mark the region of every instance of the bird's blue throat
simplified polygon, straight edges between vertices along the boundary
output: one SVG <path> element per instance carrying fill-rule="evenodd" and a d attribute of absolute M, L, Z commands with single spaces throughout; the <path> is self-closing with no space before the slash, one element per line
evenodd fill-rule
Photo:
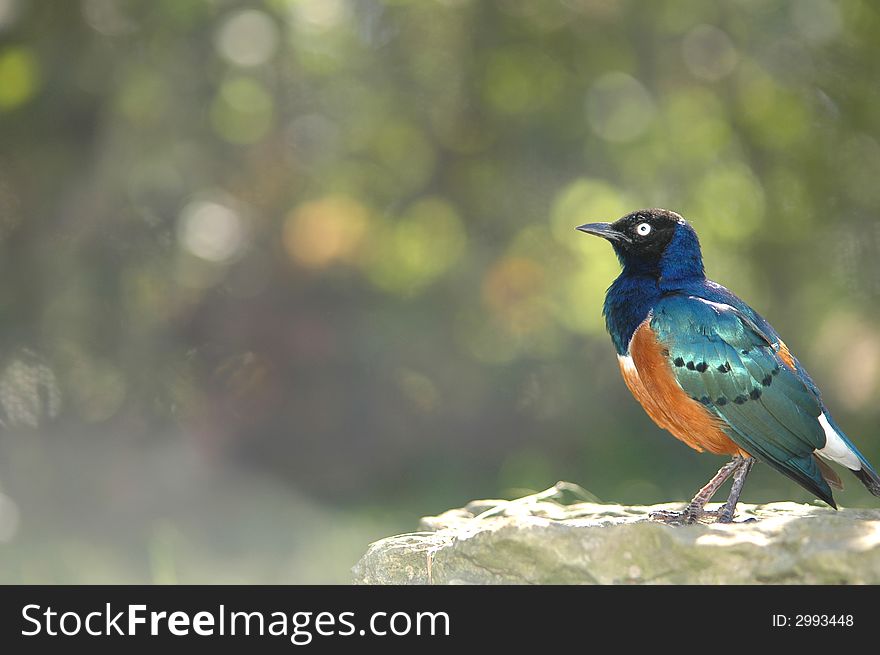
<path fill-rule="evenodd" d="M 679 225 L 670 242 L 658 258 L 651 260 L 640 257 L 631 257 L 619 243 L 612 244 L 624 270 L 607 291 L 603 310 L 607 329 L 619 355 L 626 355 L 631 338 L 636 330 L 647 317 L 652 308 L 664 295 L 702 286 L 706 283 L 706 279 L 699 242 L 695 232 L 687 225 Z"/>

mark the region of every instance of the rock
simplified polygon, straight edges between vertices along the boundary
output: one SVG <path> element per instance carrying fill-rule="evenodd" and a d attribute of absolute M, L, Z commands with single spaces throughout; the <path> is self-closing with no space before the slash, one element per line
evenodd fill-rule
<path fill-rule="evenodd" d="M 353 570 L 355 584 L 874 584 L 880 583 L 880 509 L 839 509 L 792 503 L 774 503 L 760 506 L 739 504 L 736 523 L 672 526 L 648 520 L 649 512 L 665 509 L 680 509 L 683 505 L 628 506 L 583 502 L 564 505 L 556 500 L 562 491 L 574 487 L 563 483 L 546 492 L 514 501 L 489 500 L 472 502 L 465 507 L 422 519 L 419 532 L 390 537 L 373 543 Z"/>

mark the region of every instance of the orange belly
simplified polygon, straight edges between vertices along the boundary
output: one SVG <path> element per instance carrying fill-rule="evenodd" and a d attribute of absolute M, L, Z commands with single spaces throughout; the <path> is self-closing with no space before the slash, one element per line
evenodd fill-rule
<path fill-rule="evenodd" d="M 620 358 L 621 371 L 629 389 L 655 423 L 698 452 L 707 451 L 716 454 L 738 455 L 749 456 L 724 433 L 721 420 L 702 405 L 686 394 L 675 379 L 663 347 L 657 340 L 647 320 L 636 330 L 630 345 L 630 358 Z"/>

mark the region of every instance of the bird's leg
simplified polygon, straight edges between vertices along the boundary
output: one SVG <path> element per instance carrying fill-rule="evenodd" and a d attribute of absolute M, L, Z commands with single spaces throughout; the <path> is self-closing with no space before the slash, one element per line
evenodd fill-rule
<path fill-rule="evenodd" d="M 729 523 L 733 521 L 735 509 L 740 497 L 746 478 L 754 464 L 754 458 L 746 458 L 734 473 L 734 478 L 730 494 L 725 504 L 719 512 L 717 522 L 722 523 Z"/>
<path fill-rule="evenodd" d="M 722 467 L 716 474 L 693 498 L 683 512 L 663 511 L 654 512 L 650 514 L 650 519 L 668 523 L 681 524 L 691 524 L 706 516 L 720 516 L 718 512 L 705 510 L 704 508 L 724 482 L 744 465 L 746 460 L 741 456 L 737 455 L 733 460 Z"/>

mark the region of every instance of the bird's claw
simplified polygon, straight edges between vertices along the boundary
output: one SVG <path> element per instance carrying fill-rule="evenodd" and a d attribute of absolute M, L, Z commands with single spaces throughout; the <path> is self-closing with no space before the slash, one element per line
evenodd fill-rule
<path fill-rule="evenodd" d="M 649 514 L 649 519 L 655 521 L 672 525 L 691 525 L 697 523 L 733 523 L 733 516 L 723 508 L 716 510 L 707 510 L 703 508 L 693 507 L 688 506 L 685 510 L 679 512 L 668 510 L 660 510 Z"/>

